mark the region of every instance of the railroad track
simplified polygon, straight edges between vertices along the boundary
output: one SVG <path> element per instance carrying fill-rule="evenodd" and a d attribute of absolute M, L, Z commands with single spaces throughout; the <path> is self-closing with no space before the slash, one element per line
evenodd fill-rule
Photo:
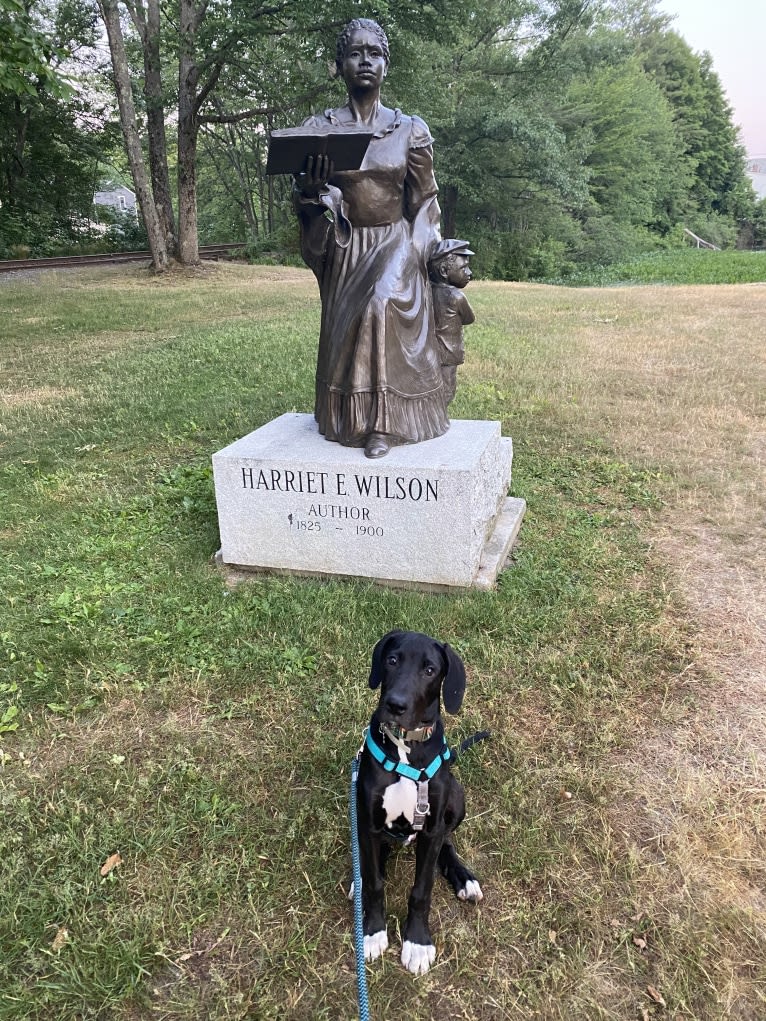
<path fill-rule="evenodd" d="M 151 254 L 147 251 L 139 252 L 122 252 L 93 255 L 50 257 L 52 258 L 35 258 L 11 260 L 0 260 L 0 273 L 18 270 L 60 268 L 87 265 L 100 265 L 151 260 Z M 200 257 L 204 260 L 217 260 L 245 247 L 246 242 L 234 242 L 226 244 L 199 246 Z"/>

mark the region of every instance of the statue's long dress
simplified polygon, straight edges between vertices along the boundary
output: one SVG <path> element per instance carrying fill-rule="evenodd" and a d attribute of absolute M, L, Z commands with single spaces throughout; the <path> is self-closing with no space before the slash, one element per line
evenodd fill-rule
<path fill-rule="evenodd" d="M 315 415 L 321 434 L 346 446 L 361 446 L 372 431 L 387 434 L 396 442 L 416 442 L 439 436 L 450 427 L 446 411 L 447 394 L 443 382 L 435 336 L 431 293 L 426 264 L 430 247 L 439 237 L 439 209 L 433 169 L 432 138 L 423 120 L 386 110 L 387 121 L 374 135 L 359 171 L 336 173 L 316 200 L 295 197 L 301 224 L 302 254 L 318 279 L 323 309 L 317 366 Z M 345 108 L 308 119 L 306 126 L 346 125 L 349 111 Z"/>

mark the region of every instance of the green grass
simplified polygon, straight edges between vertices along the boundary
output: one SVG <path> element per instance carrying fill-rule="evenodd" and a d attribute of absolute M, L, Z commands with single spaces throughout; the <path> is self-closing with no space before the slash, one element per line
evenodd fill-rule
<path fill-rule="evenodd" d="M 432 915 L 439 956 L 433 973 L 415 983 L 391 956 L 369 972 L 373 1018 L 435 1018 L 638 1018 L 648 982 L 662 989 L 672 1016 L 703 1019 L 726 990 L 708 963 L 720 930 L 703 925 L 694 909 L 633 921 L 641 865 L 607 818 L 617 783 L 610 756 L 635 742 L 638 719 L 677 719 L 688 695 L 675 682 L 692 658 L 690 635 L 642 531 L 669 489 L 660 465 L 631 463 L 602 435 L 578 426 L 551 390 L 541 395 L 567 302 L 556 297 L 543 324 L 518 293 L 517 314 L 538 324 L 533 343 L 509 344 L 518 329 L 502 309 L 509 291 L 476 288 L 483 326 L 475 330 L 453 417 L 496 417 L 515 438 L 514 489 L 529 505 L 513 568 L 502 575 L 497 592 L 439 596 L 382 589 L 366 584 L 263 577 L 231 591 L 210 562 L 219 542 L 209 456 L 231 440 L 287 410 L 310 411 L 319 306 L 309 274 L 230 268 L 157 282 L 137 270 L 47 277 L 0 287 L 0 341 L 6 384 L 2 423 L 0 730 L 0 801 L 0 1019 L 273 1018 L 350 1019 L 356 1016 L 350 910 L 339 884 L 348 874 L 347 791 L 350 761 L 375 700 L 366 685 L 368 657 L 377 638 L 394 625 L 423 630 L 449 640 L 468 664 L 469 684 L 462 717 L 448 724 L 451 740 L 488 726 L 494 737 L 459 765 L 470 811 L 457 843 L 481 877 L 487 896 L 480 910 L 465 909 L 438 886 Z M 403 853 L 392 866 L 389 888 L 390 933 L 403 912 L 414 862 Z M 755 956 L 758 942 L 743 912 L 733 913 L 726 928 Z M 118 849 L 123 864 L 103 878 L 98 869 Z M 643 932 L 652 944 L 647 956 L 632 941 Z"/>
<path fill-rule="evenodd" d="M 766 282 L 766 252 L 716 251 L 688 248 L 688 249 L 649 254 L 618 263 L 590 268 L 551 282 L 574 286 L 593 286 L 600 287 L 626 283 L 637 284 L 728 284 Z"/>

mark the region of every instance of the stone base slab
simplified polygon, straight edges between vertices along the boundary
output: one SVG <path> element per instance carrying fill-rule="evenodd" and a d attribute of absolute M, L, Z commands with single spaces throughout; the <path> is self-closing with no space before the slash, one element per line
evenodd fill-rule
<path fill-rule="evenodd" d="M 498 422 L 454 420 L 445 436 L 417 444 L 395 447 L 383 459 L 367 459 L 361 449 L 349 448 L 324 440 L 311 415 L 285 414 L 212 455 L 221 540 L 218 562 L 238 568 L 337 577 L 366 578 L 388 584 L 441 589 L 492 587 L 519 529 L 525 508 L 524 501 L 506 497 L 511 478 L 512 440 L 501 436 Z"/>

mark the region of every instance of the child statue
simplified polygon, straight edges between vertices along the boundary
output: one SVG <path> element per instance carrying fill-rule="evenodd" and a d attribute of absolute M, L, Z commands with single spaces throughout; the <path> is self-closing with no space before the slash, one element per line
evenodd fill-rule
<path fill-rule="evenodd" d="M 456 239 L 444 239 L 436 245 L 429 259 L 429 274 L 432 286 L 434 313 L 437 343 L 441 358 L 441 369 L 448 405 L 455 397 L 457 365 L 464 363 L 465 353 L 463 338 L 463 326 L 473 323 L 475 319 L 473 311 L 462 291 L 471 279 L 472 275 L 469 266 L 469 257 L 475 254 L 470 248 L 468 242 Z"/>

